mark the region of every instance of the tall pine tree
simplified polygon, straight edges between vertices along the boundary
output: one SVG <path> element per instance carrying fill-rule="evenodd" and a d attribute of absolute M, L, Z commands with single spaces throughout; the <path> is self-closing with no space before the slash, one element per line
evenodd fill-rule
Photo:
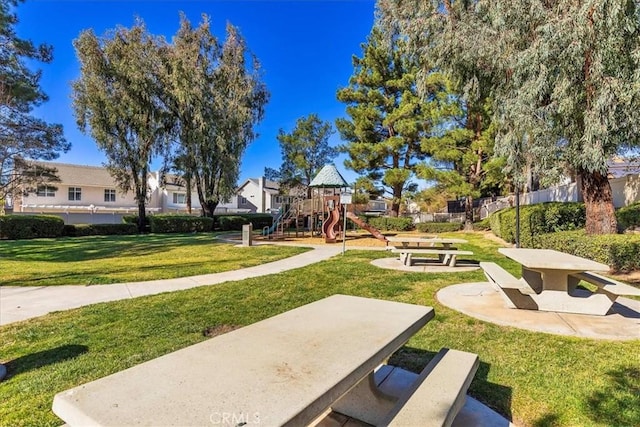
<path fill-rule="evenodd" d="M 347 113 L 351 119 L 337 119 L 336 124 L 342 138 L 347 143 L 339 148 L 350 156 L 345 162 L 345 166 L 379 183 L 392 197 L 391 212 L 393 216 L 398 216 L 404 190 L 415 190 L 416 185 L 412 180 L 421 161 L 425 160 L 427 156 L 420 143 L 426 138 L 440 138 L 447 133 L 443 126 L 451 113 L 452 101 L 445 80 L 437 73 L 431 75 L 429 84 L 422 97 L 418 93 L 415 76 L 419 70 L 415 55 L 411 55 L 407 48 L 406 41 L 397 33 L 384 33 L 375 25 L 363 47 L 363 57 L 353 57 L 354 71 L 347 87 L 340 89 L 337 94 L 338 99 L 347 104 Z"/>

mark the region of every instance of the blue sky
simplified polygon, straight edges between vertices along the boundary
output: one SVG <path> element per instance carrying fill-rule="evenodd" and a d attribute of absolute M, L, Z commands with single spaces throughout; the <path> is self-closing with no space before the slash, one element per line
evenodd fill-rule
<path fill-rule="evenodd" d="M 195 26 L 204 12 L 211 17 L 213 33 L 223 40 L 226 21 L 239 28 L 249 47 L 262 63 L 265 82 L 271 94 L 264 119 L 257 128 L 260 135 L 248 148 L 242 160 L 240 182 L 247 178 L 262 176 L 265 167 L 280 168 L 281 154 L 276 136 L 281 128 L 290 133 L 298 118 L 317 112 L 321 119 L 333 123 L 336 117 L 345 117 L 345 105 L 336 100 L 336 91 L 347 84 L 353 70 L 351 55 L 361 56 L 361 43 L 365 42 L 373 24 L 375 0 L 327 0 L 319 1 L 297 0 L 236 0 L 180 1 L 160 0 L 128 1 L 84 0 L 27 0 L 18 6 L 18 36 L 54 46 L 54 61 L 50 64 L 36 64 L 42 71 L 41 86 L 51 99 L 33 113 L 49 122 L 63 124 L 66 139 L 72 143 L 71 151 L 60 156 L 58 161 L 86 165 L 100 165 L 106 160 L 89 135 L 85 135 L 77 129 L 72 111 L 70 82 L 79 77 L 79 66 L 72 44 L 82 30 L 92 28 L 98 36 L 119 25 L 131 27 L 135 16 L 142 17 L 151 33 L 171 39 L 179 27 L 179 11 L 183 11 Z M 336 165 L 347 181 L 353 182 L 357 176 L 342 165 L 344 157 L 338 157 Z M 339 145 L 340 139 L 337 133 L 330 138 L 331 145 Z"/>

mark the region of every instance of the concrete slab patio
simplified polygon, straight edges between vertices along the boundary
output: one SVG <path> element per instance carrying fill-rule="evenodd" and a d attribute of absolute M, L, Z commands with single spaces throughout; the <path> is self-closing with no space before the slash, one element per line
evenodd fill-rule
<path fill-rule="evenodd" d="M 621 297 L 614 304 L 611 311 L 606 316 L 553 312 L 508 308 L 501 296 L 488 282 L 478 282 L 453 285 L 441 289 L 436 295 L 439 302 L 448 307 L 478 319 L 505 326 L 509 326 L 539 332 L 595 339 L 620 340 L 627 340 L 640 339 L 640 301 Z"/>

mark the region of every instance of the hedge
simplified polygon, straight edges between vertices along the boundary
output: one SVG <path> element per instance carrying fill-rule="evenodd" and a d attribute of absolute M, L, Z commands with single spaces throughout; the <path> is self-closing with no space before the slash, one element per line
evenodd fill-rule
<path fill-rule="evenodd" d="M 242 230 L 242 225 L 250 223 L 252 224 L 254 230 L 262 230 L 265 226 L 269 227 L 273 224 L 274 218 L 271 214 L 255 213 L 249 214 L 226 214 L 214 215 L 214 229 L 219 229 L 224 231 L 237 230 Z"/>
<path fill-rule="evenodd" d="M 204 217 L 199 217 L 187 215 L 162 214 L 149 216 L 150 229 L 152 233 L 176 233 L 199 232 L 207 232 L 212 230 L 214 221 L 212 218 Z"/>
<path fill-rule="evenodd" d="M 409 231 L 414 229 L 414 223 L 412 218 L 408 217 L 370 217 L 367 221 L 369 225 L 381 231 Z"/>
<path fill-rule="evenodd" d="M 63 235 L 71 237 L 89 236 L 96 235 L 129 235 L 138 234 L 137 225 L 133 223 L 123 223 L 121 224 L 69 224 L 64 226 Z"/>
<path fill-rule="evenodd" d="M 585 224 L 585 208 L 583 203 L 548 202 L 539 204 L 520 206 L 520 247 L 534 247 L 536 239 L 542 234 L 583 228 Z M 516 235 L 516 208 L 508 208 L 497 212 L 491 215 L 490 221 L 492 232 L 497 236 L 508 242 L 514 243 Z"/>
<path fill-rule="evenodd" d="M 57 216 L 45 215 L 6 215 L 0 217 L 0 237 L 15 240 L 22 239 L 45 238 L 51 238 L 63 236 L 64 223 L 63 219 Z"/>
<path fill-rule="evenodd" d="M 575 230 L 543 234 L 536 237 L 534 247 L 539 248 L 553 249 L 590 259 L 609 265 L 613 272 L 628 272 L 640 269 L 640 235 L 628 234 L 586 235 L 584 230 Z"/>
<path fill-rule="evenodd" d="M 640 202 L 638 202 L 621 208 L 616 211 L 616 218 L 618 223 L 618 227 L 620 231 L 624 231 L 628 229 L 640 228 Z"/>
<path fill-rule="evenodd" d="M 426 222 L 416 224 L 416 229 L 421 232 L 432 233 L 452 232 L 461 230 L 463 226 L 463 223 L 451 222 Z"/>

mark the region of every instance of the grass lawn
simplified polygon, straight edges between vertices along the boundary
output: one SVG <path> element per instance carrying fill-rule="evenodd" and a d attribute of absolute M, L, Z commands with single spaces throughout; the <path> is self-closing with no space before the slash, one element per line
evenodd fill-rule
<path fill-rule="evenodd" d="M 53 314 L 0 328 L 0 360 L 7 365 L 9 376 L 0 386 L 0 425 L 58 426 L 61 422 L 50 410 L 54 394 L 206 339 L 204 330 L 225 325 L 246 325 L 336 293 L 364 296 L 434 306 L 437 316 L 392 357 L 392 363 L 417 372 L 440 348 L 445 347 L 478 353 L 481 364 L 469 391 L 471 395 L 523 426 L 640 426 L 640 340 L 622 342 L 593 340 L 544 334 L 500 326 L 471 318 L 441 305 L 436 301 L 435 294 L 442 287 L 455 283 L 485 281 L 481 271 L 437 274 L 413 273 L 379 269 L 370 265 L 371 259 L 390 256 L 383 252 L 353 250 L 330 260 L 265 278 L 258 278 L 122 301 L 100 304 Z M 518 273 L 517 265 L 497 253 L 497 244 L 474 234 L 462 234 L 470 242 L 460 248 L 473 250 L 479 259 L 497 262 L 514 274 Z M 248 344 L 247 351 L 259 351 Z"/>
<path fill-rule="evenodd" d="M 0 285 L 25 286 L 78 285 L 90 285 L 164 279 L 222 272 L 258 265 L 292 256 L 308 249 L 291 247 L 258 246 L 251 249 L 251 256 L 246 256 L 247 250 L 235 245 L 216 240 L 212 234 L 183 234 L 173 235 L 152 234 L 128 236 L 96 236 L 72 238 L 0 241 Z"/>

